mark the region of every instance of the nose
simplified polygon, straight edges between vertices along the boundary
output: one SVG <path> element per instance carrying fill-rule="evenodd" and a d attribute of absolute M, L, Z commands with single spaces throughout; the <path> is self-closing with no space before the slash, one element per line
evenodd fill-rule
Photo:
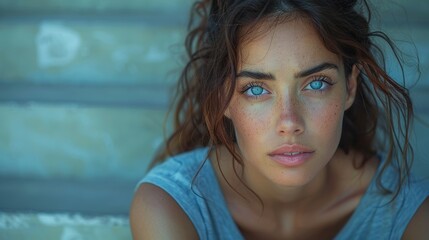
<path fill-rule="evenodd" d="M 277 130 L 278 134 L 284 136 L 288 135 L 290 136 L 303 134 L 305 127 L 302 114 L 301 115 L 302 109 L 301 105 L 302 105 L 296 97 L 292 96 L 288 96 L 278 100 L 280 101 L 278 103 L 279 107 L 278 108 L 279 114 L 277 126 Z"/>

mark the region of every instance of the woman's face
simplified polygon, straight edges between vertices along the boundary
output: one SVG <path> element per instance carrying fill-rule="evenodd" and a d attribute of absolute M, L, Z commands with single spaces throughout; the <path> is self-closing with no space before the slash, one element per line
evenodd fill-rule
<path fill-rule="evenodd" d="M 232 120 L 240 153 L 244 161 L 246 177 L 258 179 L 262 178 L 283 186 L 302 186 L 315 178 L 333 157 L 340 141 L 344 111 L 350 107 L 354 99 L 356 85 L 357 67 L 353 68 L 352 74 L 346 79 L 342 61 L 337 55 L 327 50 L 314 28 L 303 18 L 282 23 L 261 34 L 256 33 L 257 37 L 240 48 L 241 59 L 238 68 L 238 76 L 236 88 L 232 99 L 224 115 Z M 268 28 L 269 24 L 263 23 L 260 29 Z"/>

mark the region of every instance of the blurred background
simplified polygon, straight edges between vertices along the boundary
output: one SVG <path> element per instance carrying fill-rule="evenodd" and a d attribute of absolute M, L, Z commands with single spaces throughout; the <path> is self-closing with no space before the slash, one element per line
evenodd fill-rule
<path fill-rule="evenodd" d="M 183 44 L 191 0 L 18 0 L 0 0 L 0 239 L 131 239 L 128 224 L 128 210 L 135 185 L 143 175 L 156 149 L 162 141 L 164 116 L 168 107 L 170 92 L 183 65 Z M 417 119 L 412 141 L 415 145 L 416 159 L 413 170 L 417 175 L 429 177 L 429 147 L 429 42 L 429 1 L 411 0 L 380 0 L 373 3 L 379 8 L 374 24 L 390 34 L 404 52 L 408 64 L 405 69 L 412 97 L 415 102 Z M 388 67 L 395 77 L 401 79 L 397 65 L 389 55 Z M 420 60 L 421 76 L 417 83 L 418 72 L 415 65 L 417 51 Z"/>

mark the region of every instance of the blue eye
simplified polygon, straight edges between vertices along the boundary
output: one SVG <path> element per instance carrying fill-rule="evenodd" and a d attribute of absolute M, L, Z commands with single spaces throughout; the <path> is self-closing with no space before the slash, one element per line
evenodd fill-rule
<path fill-rule="evenodd" d="M 258 84 L 256 83 L 250 83 L 250 84 L 245 86 L 242 92 L 244 94 L 250 97 L 258 97 L 264 94 L 270 93 L 268 91 Z"/>
<path fill-rule="evenodd" d="M 305 90 L 309 90 L 322 91 L 329 87 L 329 86 L 334 84 L 330 83 L 327 77 L 318 77 L 309 83 L 305 88 Z"/>

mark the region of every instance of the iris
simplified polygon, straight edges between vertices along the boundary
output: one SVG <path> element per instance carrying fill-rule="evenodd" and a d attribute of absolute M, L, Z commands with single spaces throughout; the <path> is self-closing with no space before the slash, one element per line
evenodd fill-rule
<path fill-rule="evenodd" d="M 250 89 L 252 94 L 256 96 L 260 95 L 262 94 L 264 89 L 262 87 L 258 86 L 254 86 Z"/>
<path fill-rule="evenodd" d="M 321 81 L 314 81 L 310 83 L 310 87 L 315 90 L 320 90 L 322 88 L 323 84 L 323 82 Z"/>

